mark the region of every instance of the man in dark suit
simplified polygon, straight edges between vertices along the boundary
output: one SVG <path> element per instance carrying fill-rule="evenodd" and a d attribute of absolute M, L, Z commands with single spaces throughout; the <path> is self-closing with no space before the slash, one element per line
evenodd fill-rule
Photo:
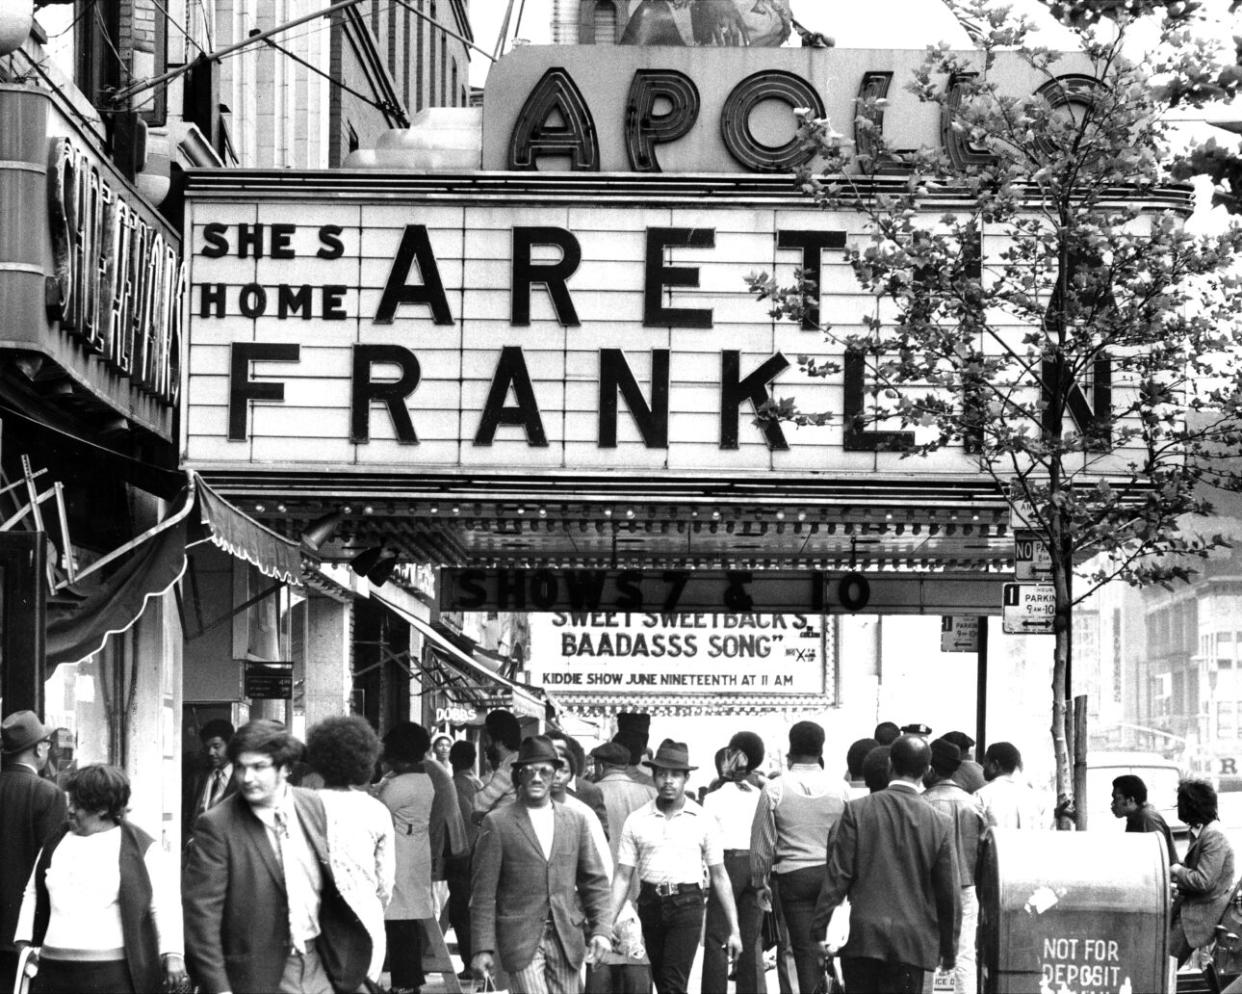
<path fill-rule="evenodd" d="M 52 729 L 44 725 L 33 711 L 21 710 L 6 716 L 0 726 L 4 766 L 0 770 L 0 837 L 4 845 L 4 857 L 0 862 L 0 990 L 12 989 L 19 957 L 12 941 L 25 888 L 39 852 L 48 836 L 65 825 L 67 814 L 65 795 L 54 783 L 39 776 L 50 758 Z"/>
<path fill-rule="evenodd" d="M 315 792 L 287 785 L 290 768 L 303 752 L 300 744 L 277 721 L 255 720 L 240 728 L 229 744 L 229 756 L 236 769 L 239 791 L 198 818 L 188 852 L 183 891 L 187 961 L 194 979 L 204 993 L 278 991 L 284 994 L 332 994 L 334 989 L 358 990 L 369 964 L 372 946 L 367 932 L 344 904 L 331 875 L 325 838 L 326 822 L 322 801 Z"/>
<path fill-rule="evenodd" d="M 216 718 L 204 723 L 198 734 L 203 748 L 196 775 L 188 777 L 183 795 L 182 841 L 184 846 L 189 840 L 194 822 L 203 813 L 237 792 L 237 786 L 233 766 L 228 754 L 228 746 L 234 734 L 233 725 L 226 719 Z"/>
<path fill-rule="evenodd" d="M 562 764 L 552 741 L 541 735 L 524 740 L 512 765 L 517 788 L 517 803 L 499 808 L 484 818 L 473 855 L 471 916 L 474 971 L 479 975 L 489 975 L 497 964 L 506 976 L 498 984 L 529 994 L 579 994 L 580 969 L 584 959 L 593 963 L 610 950 L 609 881 L 591 838 L 586 813 L 551 801 L 552 777 Z M 591 936 L 589 955 L 574 895 L 580 898 Z"/>
<path fill-rule="evenodd" d="M 926 802 L 917 791 L 930 763 L 930 746 L 918 736 L 902 735 L 890 749 L 891 780 L 887 788 L 848 803 L 830 842 L 826 877 L 816 907 L 813 928 L 822 935 L 833 909 L 848 895 L 851 901 L 849 938 L 840 952 L 846 988 L 852 994 L 921 992 L 924 972 L 930 969 L 953 970 L 961 913 L 956 848 L 949 819 Z"/>

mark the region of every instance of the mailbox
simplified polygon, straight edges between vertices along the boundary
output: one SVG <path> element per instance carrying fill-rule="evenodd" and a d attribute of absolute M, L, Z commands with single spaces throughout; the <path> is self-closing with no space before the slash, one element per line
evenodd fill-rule
<path fill-rule="evenodd" d="M 979 959 L 983 977 L 982 989 L 990 994 L 1041 994 L 1046 991 L 1076 994 L 1168 994 L 1171 973 L 1168 960 L 1169 883 L 1167 855 L 1157 833 L 1063 832 L 995 829 L 985 843 L 977 884 L 980 907 Z"/>

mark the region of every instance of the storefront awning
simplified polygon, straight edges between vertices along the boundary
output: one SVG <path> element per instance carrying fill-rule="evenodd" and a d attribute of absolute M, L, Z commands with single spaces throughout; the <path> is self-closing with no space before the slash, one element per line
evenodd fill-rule
<path fill-rule="evenodd" d="M 299 545 L 258 523 L 231 504 L 210 487 L 198 474 L 191 471 L 190 476 L 198 496 L 199 518 L 205 534 L 201 539 L 191 539 L 191 545 L 208 540 L 229 554 L 252 564 L 264 575 L 294 586 L 302 584 L 302 553 Z"/>
<path fill-rule="evenodd" d="M 180 579 L 186 568 L 186 539 L 188 518 L 193 507 L 195 495 L 192 487 L 187 487 L 179 497 L 171 514 L 138 545 L 115 571 L 94 586 L 82 602 L 71 608 L 49 607 L 46 635 L 45 665 L 48 672 L 60 664 L 79 662 L 100 651 L 111 637 L 129 630 L 137 623 L 151 600 L 162 596 Z"/>
<path fill-rule="evenodd" d="M 78 662 L 101 650 L 110 637 L 133 628 L 152 599 L 165 594 L 185 573 L 187 548 L 208 540 L 233 556 L 252 564 L 265 575 L 295 586 L 303 582 L 300 546 L 270 531 L 231 505 L 191 472 L 184 488 L 164 520 L 130 542 L 82 570 L 68 589 L 85 596 L 79 604 L 50 607 L 47 631 L 46 665 L 49 670 L 62 663 Z M 104 568 L 120 562 L 108 576 L 103 575 Z"/>
<path fill-rule="evenodd" d="M 427 640 L 436 660 L 444 670 L 439 674 L 427 674 L 440 688 L 466 702 L 479 706 L 506 706 L 519 716 L 528 716 L 543 719 L 547 709 L 539 690 L 512 682 L 486 666 L 461 649 L 429 623 L 414 613 L 399 588 L 391 592 L 372 587 L 371 596 L 407 621 Z"/>

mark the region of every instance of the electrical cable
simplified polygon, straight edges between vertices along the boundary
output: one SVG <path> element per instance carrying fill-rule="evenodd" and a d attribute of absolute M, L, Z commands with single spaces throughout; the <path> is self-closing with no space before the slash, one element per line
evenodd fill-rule
<path fill-rule="evenodd" d="M 392 0 L 419 18 L 431 24 L 435 29 L 460 42 L 468 48 L 475 50 L 494 63 L 496 58 L 478 45 L 462 36 L 448 29 L 427 14 L 411 5 L 407 0 Z"/>
<path fill-rule="evenodd" d="M 378 101 L 354 89 L 313 64 L 281 46 L 270 38 L 264 40 L 267 45 L 341 89 L 375 108 L 385 114 L 394 116 L 398 121 L 400 127 L 409 127 L 409 121 L 403 108 L 392 104 L 386 101 Z"/>
<path fill-rule="evenodd" d="M 129 78 L 132 84 L 136 79 L 129 67 L 122 58 L 112 39 L 98 7 L 94 8 L 101 38 L 116 59 L 119 67 Z"/>
<path fill-rule="evenodd" d="M 169 12 L 167 6 L 161 3 L 160 0 L 151 0 L 155 5 L 158 10 L 162 12 L 167 22 L 173 25 L 201 54 L 205 55 L 209 54 L 195 38 L 188 32 L 186 28 L 173 18 Z"/>
<path fill-rule="evenodd" d="M 33 70 L 38 73 L 50 90 L 58 94 L 69 111 L 79 122 L 95 139 L 101 147 L 106 147 L 107 141 L 106 136 L 100 133 L 94 122 L 89 119 L 78 109 L 76 105 L 55 80 L 50 77 L 41 64 L 22 48 L 17 48 L 14 54 L 21 54 Z"/>
<path fill-rule="evenodd" d="M 75 28 L 78 23 L 89 13 L 91 12 L 97 0 L 87 0 L 69 25 L 60 31 L 48 36 L 50 40 L 59 38 Z"/>
<path fill-rule="evenodd" d="M 201 13 L 203 21 L 203 31 L 207 41 L 209 50 L 215 47 L 210 26 L 208 14 L 205 4 L 205 0 L 197 0 L 197 4 Z"/>

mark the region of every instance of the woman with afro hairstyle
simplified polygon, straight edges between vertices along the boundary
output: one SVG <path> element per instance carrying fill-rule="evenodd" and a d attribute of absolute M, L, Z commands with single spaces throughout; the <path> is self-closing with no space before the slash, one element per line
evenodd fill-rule
<path fill-rule="evenodd" d="M 366 976 L 378 983 L 386 952 L 385 910 L 392 896 L 395 877 L 395 855 L 392 823 L 385 806 L 367 792 L 375 773 L 381 748 L 379 738 L 365 718 L 355 715 L 327 718 L 307 730 L 306 761 L 325 783 L 319 793 L 325 808 L 329 857 L 338 890 L 364 926 L 372 941 L 372 957 Z"/>

